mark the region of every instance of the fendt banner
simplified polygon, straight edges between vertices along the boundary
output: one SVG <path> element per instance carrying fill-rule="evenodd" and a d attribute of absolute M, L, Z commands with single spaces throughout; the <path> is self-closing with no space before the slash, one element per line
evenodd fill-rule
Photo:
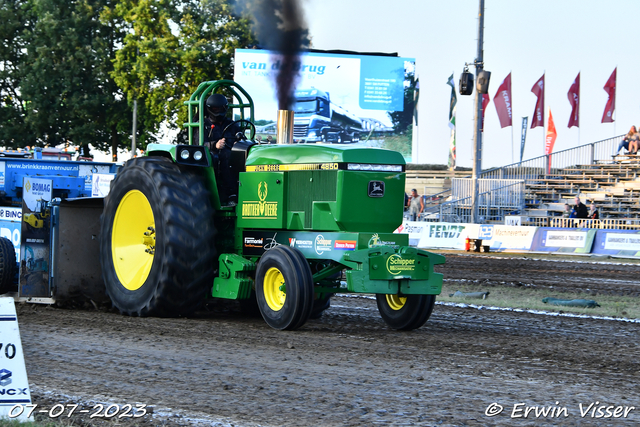
<path fill-rule="evenodd" d="M 414 83 L 415 59 L 390 56 L 302 52 L 292 68 L 296 78 L 292 109 L 295 113 L 294 122 L 294 142 L 329 143 L 346 143 L 385 148 L 401 152 L 407 161 L 411 160 L 411 135 L 413 111 L 413 93 L 408 94 Z M 275 139 L 278 108 L 275 80 L 282 66 L 282 57 L 276 52 L 254 49 L 236 49 L 234 78 L 253 98 L 255 106 L 255 121 L 257 134 L 264 139 L 268 137 Z M 411 111 L 405 111 L 405 91 L 411 102 Z"/>

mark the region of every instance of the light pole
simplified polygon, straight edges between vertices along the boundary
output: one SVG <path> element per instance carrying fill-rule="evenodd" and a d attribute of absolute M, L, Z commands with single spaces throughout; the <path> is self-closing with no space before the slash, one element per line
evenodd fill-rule
<path fill-rule="evenodd" d="M 475 112 L 474 151 L 474 159 L 472 175 L 473 186 L 472 207 L 472 223 L 479 223 L 479 208 L 478 204 L 479 192 L 479 187 L 478 176 L 482 169 L 482 94 L 476 89 L 475 98 L 476 107 Z M 477 57 L 475 62 L 476 70 L 476 82 L 479 81 L 480 74 L 483 69 L 483 38 L 484 16 L 484 0 L 479 0 L 478 42 L 477 47 Z"/>

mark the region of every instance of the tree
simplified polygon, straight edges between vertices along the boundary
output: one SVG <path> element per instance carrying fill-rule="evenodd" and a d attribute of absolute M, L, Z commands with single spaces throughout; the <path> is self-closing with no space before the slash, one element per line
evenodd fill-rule
<path fill-rule="evenodd" d="M 26 111 L 26 103 L 22 96 L 20 89 L 24 71 L 22 65 L 26 56 L 26 50 L 29 40 L 24 31 L 31 23 L 31 16 L 28 5 L 28 1 L 22 0 L 0 0 L 0 40 L 3 40 L 0 44 L 0 143 L 11 148 L 21 147 L 35 142 L 35 135 L 30 133 L 25 123 Z"/>
<path fill-rule="evenodd" d="M 183 104 L 202 81 L 229 79 L 233 77 L 233 58 L 235 50 L 255 43 L 248 20 L 234 14 L 233 0 L 184 0 L 178 3 L 167 0 L 125 0 L 116 5 L 115 12 L 129 28 L 122 48 L 117 52 L 112 76 L 128 97 L 129 102 L 136 100 L 144 105 L 145 113 L 142 118 L 148 130 L 148 134 L 140 136 L 142 147 L 158 138 L 154 135 L 164 121 L 170 129 L 178 129 L 185 122 L 186 114 Z"/>
<path fill-rule="evenodd" d="M 416 81 L 414 76 L 414 72 L 405 70 L 404 75 L 405 76 L 404 83 L 404 89 L 403 110 L 390 112 L 388 113 L 391 120 L 397 133 L 405 133 L 413 123 L 413 118 L 415 105 L 414 94 L 416 90 Z"/>
<path fill-rule="evenodd" d="M 104 152 L 110 147 L 114 155 L 119 147 L 128 147 L 132 121 L 132 102 L 138 100 L 138 138 L 142 146 L 155 141 L 162 122 L 176 129 L 185 121 L 183 103 L 202 81 L 232 78 L 234 49 L 255 44 L 248 20 L 236 15 L 234 0 L 0 0 L 1 37 L 0 52 L 0 144 L 15 147 L 28 145 L 91 144 Z"/>
<path fill-rule="evenodd" d="M 11 123 L 21 127 L 21 132 L 16 132 L 4 123 L 0 125 L 0 137 L 3 143 L 10 146 L 75 144 L 82 145 L 89 143 L 100 149 L 106 149 L 110 139 L 121 139 L 130 125 L 126 105 L 121 92 L 109 75 L 111 58 L 119 39 L 116 29 L 100 22 L 100 13 L 109 0 L 25 0 L 20 2 L 13 0 L 13 9 L 16 13 L 11 26 L 3 26 L 3 31 L 10 31 L 15 37 L 3 47 L 2 60 L 10 63 L 11 67 L 4 67 L 5 74 L 2 79 L 3 118 L 12 118 Z M 2 12 L 9 3 L 4 1 Z"/>

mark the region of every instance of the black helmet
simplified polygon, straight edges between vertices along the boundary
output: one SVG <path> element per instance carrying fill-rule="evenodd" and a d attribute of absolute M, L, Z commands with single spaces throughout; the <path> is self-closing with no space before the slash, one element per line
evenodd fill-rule
<path fill-rule="evenodd" d="M 207 110 L 210 115 L 214 117 L 223 117 L 227 114 L 228 102 L 227 98 L 223 95 L 219 94 L 212 94 L 207 98 L 206 103 Z"/>

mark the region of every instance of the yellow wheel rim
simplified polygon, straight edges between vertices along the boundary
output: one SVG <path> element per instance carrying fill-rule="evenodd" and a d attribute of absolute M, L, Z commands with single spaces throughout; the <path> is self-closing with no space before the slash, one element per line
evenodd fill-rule
<path fill-rule="evenodd" d="M 403 308 L 406 302 L 407 297 L 400 297 L 397 295 L 386 295 L 386 301 L 390 308 L 397 311 Z"/>
<path fill-rule="evenodd" d="M 150 203 L 144 194 L 137 190 L 130 190 L 121 200 L 114 217 L 111 240 L 112 248 L 112 257 L 116 274 L 120 282 L 126 289 L 134 291 L 140 288 L 145 282 L 150 272 L 154 260 L 155 244 L 155 225 L 153 213 Z"/>
<path fill-rule="evenodd" d="M 265 274 L 263 286 L 265 300 L 268 306 L 274 311 L 278 311 L 282 309 L 285 303 L 286 298 L 285 287 L 285 281 L 281 271 L 272 266 Z"/>

